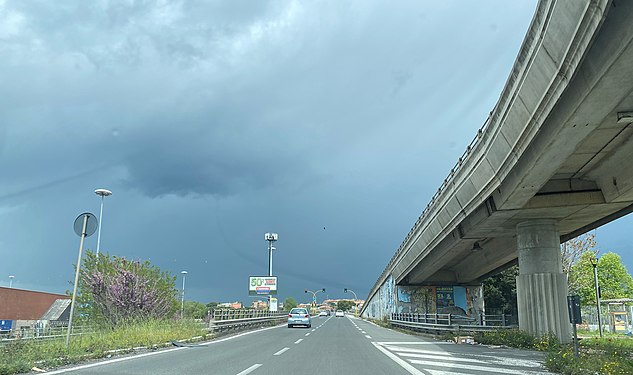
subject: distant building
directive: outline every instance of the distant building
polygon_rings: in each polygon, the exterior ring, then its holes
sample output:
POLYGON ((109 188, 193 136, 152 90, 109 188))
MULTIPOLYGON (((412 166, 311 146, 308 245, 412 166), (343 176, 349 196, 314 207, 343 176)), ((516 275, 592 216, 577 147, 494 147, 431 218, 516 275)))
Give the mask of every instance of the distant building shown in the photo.
POLYGON ((220 307, 236 309, 240 309, 244 307, 243 306, 241 302, 239 302, 235 301, 237 302, 220 303, 218 306, 220 307))
POLYGON ((252 308, 259 310, 264 310, 268 309, 268 305, 267 301, 256 300, 252 302, 252 308))
POLYGON ((30 331, 34 329, 41 330, 48 326, 66 326, 69 320, 70 306, 70 297, 65 295, 12 288, 0 287, 0 332, 23 332, 30 331))
POLYGON ((0 287, 0 320, 40 320, 57 299, 69 300, 70 297, 62 294, 58 294, 18 289, 14 288, 0 287))

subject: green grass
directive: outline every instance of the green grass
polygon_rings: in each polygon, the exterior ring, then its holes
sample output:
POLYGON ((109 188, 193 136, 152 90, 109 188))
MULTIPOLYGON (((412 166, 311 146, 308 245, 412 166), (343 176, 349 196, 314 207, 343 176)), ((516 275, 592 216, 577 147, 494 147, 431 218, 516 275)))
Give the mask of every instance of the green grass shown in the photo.
POLYGON ((573 350, 572 346, 564 346, 556 351, 549 352, 546 361, 546 365, 550 370, 559 372, 566 375, 586 374, 615 375, 633 374, 633 340, 626 337, 607 337, 603 338, 596 338, 584 339, 580 341, 579 357, 575 358, 573 354, 573 350))
POLYGON ((549 335, 545 335, 541 337, 537 337, 518 329, 504 329, 504 330, 481 332, 475 335, 475 341, 482 344, 497 345, 504 345, 509 347, 527 349, 533 349, 542 351, 555 350, 559 348, 559 341, 555 336, 549 335))
POLYGON ((19 340, 0 347, 0 375, 16 374, 29 371, 34 367, 46 369, 68 364, 76 363, 90 359, 105 357, 109 351, 116 350, 126 351, 136 347, 161 347, 170 341, 185 340, 198 336, 205 337, 206 331, 201 326, 190 321, 152 321, 127 325, 111 330, 104 329, 92 334, 71 337, 69 348, 66 348, 64 339, 44 341, 40 340, 19 340))
POLYGON ((587 338, 580 341, 579 358, 574 357, 573 345, 561 345, 555 337, 550 336, 536 337, 519 330, 500 330, 502 331, 487 332, 476 335, 476 341, 483 344, 505 345, 510 347, 539 350, 547 352, 545 365, 548 370, 566 375, 626 375, 633 374, 633 339, 620 335, 614 335, 602 338, 587 338))

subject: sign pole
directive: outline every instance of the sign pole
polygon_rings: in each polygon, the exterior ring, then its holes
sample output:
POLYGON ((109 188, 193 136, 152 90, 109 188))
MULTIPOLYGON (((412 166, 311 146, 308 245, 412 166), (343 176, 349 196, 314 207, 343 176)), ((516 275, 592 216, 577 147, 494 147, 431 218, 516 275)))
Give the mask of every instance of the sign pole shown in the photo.
POLYGON ((89 215, 84 213, 82 232, 81 233, 79 251, 75 275, 71 306, 68 326, 66 340, 66 348, 69 348, 69 343, 70 335, 72 328, 72 323, 77 289, 79 274, 81 267, 81 260, 84 241, 86 235, 86 231, 89 215))

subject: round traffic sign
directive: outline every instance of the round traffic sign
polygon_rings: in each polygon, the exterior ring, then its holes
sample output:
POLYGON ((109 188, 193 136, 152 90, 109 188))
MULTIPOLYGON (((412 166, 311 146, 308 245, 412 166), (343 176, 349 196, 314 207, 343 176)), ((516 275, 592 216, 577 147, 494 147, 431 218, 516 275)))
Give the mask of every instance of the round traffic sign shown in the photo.
POLYGON ((74 230, 77 235, 80 236, 82 235, 83 224, 84 222, 84 217, 87 216, 86 231, 86 237, 88 237, 95 233, 98 225, 98 221, 96 217, 91 213, 86 212, 79 215, 76 219, 74 223, 74 230))

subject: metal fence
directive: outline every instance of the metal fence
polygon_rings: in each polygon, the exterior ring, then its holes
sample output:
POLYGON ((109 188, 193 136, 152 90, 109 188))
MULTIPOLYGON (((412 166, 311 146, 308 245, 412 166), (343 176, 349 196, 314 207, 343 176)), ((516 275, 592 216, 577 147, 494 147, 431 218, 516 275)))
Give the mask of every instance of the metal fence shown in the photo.
POLYGON ((269 324, 278 324, 282 321, 287 319, 287 312, 273 312, 262 310, 216 310, 213 315, 213 319, 209 321, 208 330, 215 333, 219 333, 229 331, 241 330, 269 324))
MULTIPOLYGON (((62 325, 56 326, 49 325, 44 327, 24 327, 1 334, 0 335, 0 343, 7 343, 18 340, 28 340, 33 339, 46 340, 62 338, 65 338, 67 333, 67 327, 62 325)), ((72 336, 93 333, 95 332, 95 328, 91 326, 73 326, 71 333, 72 336)))
POLYGON ((213 320, 217 321, 226 320, 240 319, 253 318, 258 318, 285 315, 288 313, 286 312, 275 312, 264 310, 242 309, 223 309, 219 310, 213 310, 213 320))
POLYGON ((513 317, 506 314, 494 315, 486 315, 482 314, 477 317, 472 317, 450 314, 428 314, 406 313, 396 313, 391 315, 389 321, 391 325, 402 328, 422 331, 439 332, 443 331, 458 332, 466 332, 485 331, 499 329, 516 328, 516 324, 510 324, 514 321, 513 317))
MULTIPOLYGON (((214 333, 223 333, 229 331, 248 329, 269 324, 278 324, 287 317, 287 312, 273 312, 261 310, 243 309, 225 309, 214 311, 212 317, 209 321, 199 321, 202 328, 214 333)), ((66 337, 67 329, 65 325, 49 325, 41 327, 24 327, 4 333, 0 334, 0 345, 9 343, 18 340, 43 340, 62 339, 66 337)), ((95 333, 96 329, 91 326, 73 326, 70 334, 74 336, 78 335, 95 333)))

